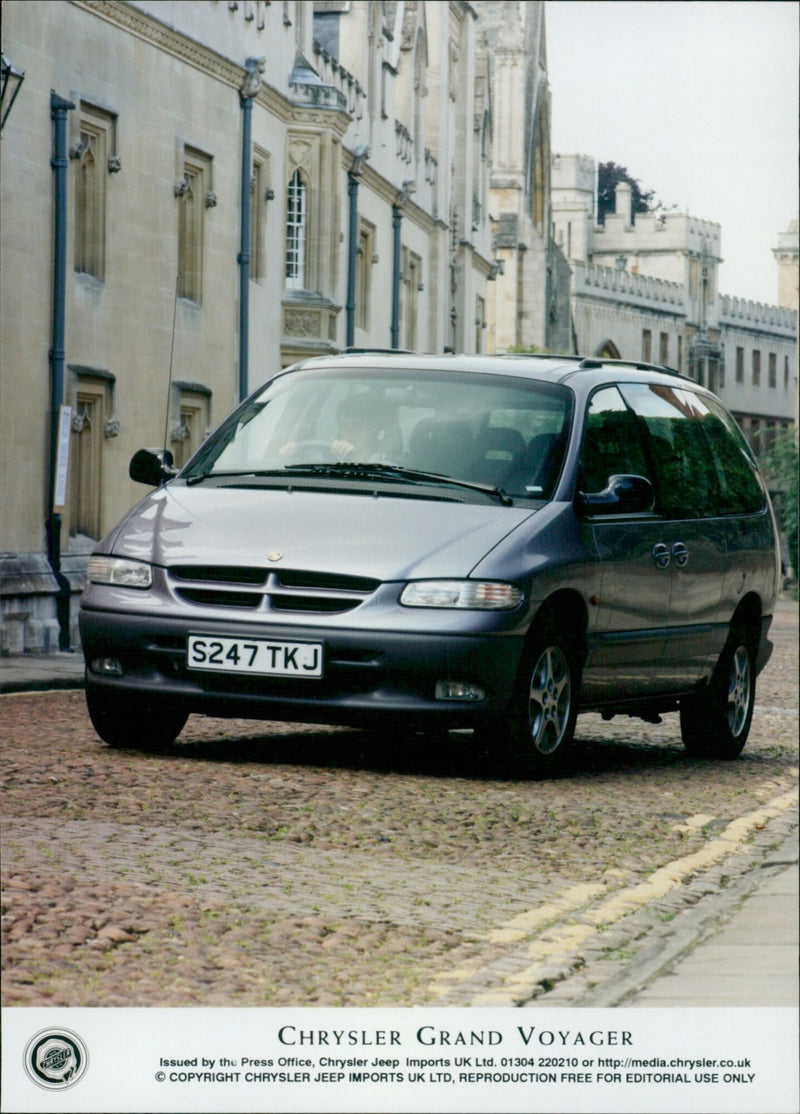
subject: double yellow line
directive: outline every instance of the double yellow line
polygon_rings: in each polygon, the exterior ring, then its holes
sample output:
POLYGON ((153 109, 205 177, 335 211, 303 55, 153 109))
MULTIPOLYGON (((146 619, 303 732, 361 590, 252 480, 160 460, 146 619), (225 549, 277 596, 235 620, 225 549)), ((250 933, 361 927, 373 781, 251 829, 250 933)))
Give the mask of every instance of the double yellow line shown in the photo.
MULTIPOLYGON (((606 871, 603 882, 582 884, 571 887, 551 901, 518 915, 489 932, 485 937, 488 951, 496 952, 498 946, 520 944, 545 926, 553 926, 543 935, 529 941, 524 969, 509 975, 497 986, 476 996, 469 1004, 475 1006, 514 1006, 530 999, 556 957, 566 960, 593 935, 675 889, 688 879, 708 869, 738 850, 750 835, 798 804, 798 790, 795 786, 755 810, 729 823, 723 832, 698 851, 675 860, 656 870, 640 883, 619 890, 592 907, 594 900, 608 894, 609 886, 624 878, 626 872, 606 871), (562 924, 564 916, 581 909, 579 923, 562 924)), ((480 972, 482 965, 480 959, 474 959, 438 976, 429 989, 434 996, 442 996, 480 972)), ((691 830, 702 828, 714 818, 703 814, 688 819, 682 826, 691 830)))

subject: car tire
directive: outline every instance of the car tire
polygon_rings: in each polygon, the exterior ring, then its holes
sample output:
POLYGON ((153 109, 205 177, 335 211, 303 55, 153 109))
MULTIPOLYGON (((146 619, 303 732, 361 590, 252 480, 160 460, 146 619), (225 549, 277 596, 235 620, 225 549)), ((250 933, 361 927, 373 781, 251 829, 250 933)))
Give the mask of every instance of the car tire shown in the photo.
POLYGON ((180 708, 167 703, 163 698, 140 696, 133 697, 101 689, 87 680, 85 694, 89 714, 93 727, 102 740, 114 748, 153 749, 168 745, 178 737, 188 718, 188 713, 180 708))
POLYGON ((555 618, 549 618, 538 625, 530 637, 522 658, 511 704, 504 717, 480 733, 482 740, 495 746, 501 739, 505 757, 514 772, 525 776, 550 777, 564 773, 569 768, 573 755, 573 741, 577 715, 580 674, 579 659, 574 642, 566 636, 555 618))
POLYGON ((728 640, 707 690, 703 693, 682 702, 680 708, 680 722, 682 738, 686 750, 695 757, 730 760, 738 757, 746 743, 752 720, 755 697, 756 668, 752 643, 740 632, 728 640))

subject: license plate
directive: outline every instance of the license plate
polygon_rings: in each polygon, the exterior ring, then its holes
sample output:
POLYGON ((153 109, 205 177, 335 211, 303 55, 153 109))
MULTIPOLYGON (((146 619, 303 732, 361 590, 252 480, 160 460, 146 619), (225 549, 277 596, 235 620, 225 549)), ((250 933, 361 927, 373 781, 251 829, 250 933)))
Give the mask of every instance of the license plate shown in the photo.
POLYGON ((188 669, 248 674, 314 678, 321 678, 323 674, 323 646, 318 643, 302 643, 255 638, 251 639, 189 635, 187 647, 187 665, 188 669))

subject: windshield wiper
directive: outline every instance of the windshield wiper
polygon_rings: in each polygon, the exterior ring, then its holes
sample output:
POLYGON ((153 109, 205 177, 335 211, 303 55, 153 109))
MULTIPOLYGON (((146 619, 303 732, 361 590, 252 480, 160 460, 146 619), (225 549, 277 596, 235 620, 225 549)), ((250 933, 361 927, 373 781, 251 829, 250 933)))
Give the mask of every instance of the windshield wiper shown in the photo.
POLYGON ((410 483, 435 483, 448 486, 465 488, 469 491, 479 491, 507 507, 514 506, 514 501, 502 487, 492 487, 485 483, 473 483, 469 480, 459 480, 439 472, 428 472, 413 468, 404 468, 399 465, 384 465, 378 461, 370 462, 351 460, 340 460, 327 463, 301 463, 280 468, 244 468, 240 471, 223 472, 207 471, 185 478, 188 486, 210 478, 229 479, 245 476, 346 476, 352 479, 384 479, 410 483))
POLYGON ((340 461, 324 463, 315 462, 291 464, 279 469, 248 469, 220 472, 211 470, 186 478, 187 485, 197 484, 208 478, 228 479, 247 476, 262 477, 310 476, 331 477, 344 476, 355 479, 386 479, 391 481, 454 486, 482 493, 506 506, 513 505, 513 500, 500 486, 492 486, 454 478, 444 474, 412 469, 389 463, 340 461))
POLYGON ((285 474, 286 469, 272 469, 266 470, 246 469, 231 471, 217 471, 213 469, 186 477, 185 483, 189 486, 200 483, 209 478, 217 478, 224 479, 248 476, 260 476, 264 477, 273 476, 281 476, 285 474))
POLYGON ((396 464, 376 462, 343 462, 295 464, 287 466, 281 474, 344 476, 371 479, 378 478, 424 484, 431 484, 455 486, 479 492, 497 500, 504 505, 513 505, 513 500, 502 488, 459 479, 443 474, 407 468, 396 464))

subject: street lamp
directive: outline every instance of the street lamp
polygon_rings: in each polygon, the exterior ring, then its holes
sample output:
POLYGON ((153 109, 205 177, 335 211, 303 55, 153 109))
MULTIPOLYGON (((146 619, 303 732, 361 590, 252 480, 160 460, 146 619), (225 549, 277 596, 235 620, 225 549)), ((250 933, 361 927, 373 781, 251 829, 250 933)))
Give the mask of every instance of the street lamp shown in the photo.
POLYGON ((1 54, 0 71, 0 131, 4 125, 25 77, 25 73, 13 66, 5 54, 1 54))

